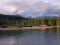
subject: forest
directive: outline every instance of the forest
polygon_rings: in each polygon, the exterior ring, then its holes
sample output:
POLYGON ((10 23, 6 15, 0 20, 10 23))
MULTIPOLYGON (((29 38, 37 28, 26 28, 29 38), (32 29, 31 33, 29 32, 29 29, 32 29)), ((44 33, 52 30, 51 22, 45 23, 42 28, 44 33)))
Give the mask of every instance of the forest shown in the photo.
POLYGON ((0 14, 0 27, 4 27, 5 25, 5 27, 12 26, 22 27, 26 27, 39 26, 43 25, 50 26, 60 26, 60 17, 56 17, 48 18, 44 17, 39 19, 30 19, 19 16, 14 15, 16 16, 8 15, 4 15, 0 14))

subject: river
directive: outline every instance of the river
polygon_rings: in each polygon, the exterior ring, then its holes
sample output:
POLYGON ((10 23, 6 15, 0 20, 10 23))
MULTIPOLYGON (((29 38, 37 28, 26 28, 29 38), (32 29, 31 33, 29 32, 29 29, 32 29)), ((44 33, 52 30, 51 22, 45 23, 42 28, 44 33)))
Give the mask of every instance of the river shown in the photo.
POLYGON ((60 28, 53 28, 55 29, 51 29, 39 30, 26 30, 12 31, 0 31, 0 45, 60 45, 60 28))

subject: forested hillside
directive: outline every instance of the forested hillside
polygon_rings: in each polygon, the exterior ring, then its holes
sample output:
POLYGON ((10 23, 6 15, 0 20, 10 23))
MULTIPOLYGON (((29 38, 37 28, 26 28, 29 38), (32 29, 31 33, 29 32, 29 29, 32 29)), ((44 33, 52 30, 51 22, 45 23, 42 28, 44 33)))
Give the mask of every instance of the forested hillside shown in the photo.
POLYGON ((55 17, 49 18, 44 17, 39 19, 28 19, 20 16, 16 16, 15 14, 15 16, 9 15, 4 15, 0 14, 0 26, 15 26, 26 27, 39 26, 43 25, 50 26, 60 26, 60 17, 56 17, 58 18, 55 17))
POLYGON ((17 25, 18 20, 20 22, 22 20, 27 19, 25 18, 20 16, 12 15, 6 15, 0 14, 0 26, 6 25, 4 26, 9 25, 7 26, 13 25, 17 25))

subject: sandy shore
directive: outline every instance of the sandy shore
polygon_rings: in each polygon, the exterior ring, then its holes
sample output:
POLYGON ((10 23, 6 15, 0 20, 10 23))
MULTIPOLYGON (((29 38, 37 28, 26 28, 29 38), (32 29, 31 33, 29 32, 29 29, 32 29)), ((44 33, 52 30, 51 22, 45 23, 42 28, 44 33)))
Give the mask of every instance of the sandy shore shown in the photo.
POLYGON ((52 27, 24 27, 20 28, 0 28, 0 30, 20 30, 31 29, 40 29, 44 30, 48 28, 54 28, 52 27))

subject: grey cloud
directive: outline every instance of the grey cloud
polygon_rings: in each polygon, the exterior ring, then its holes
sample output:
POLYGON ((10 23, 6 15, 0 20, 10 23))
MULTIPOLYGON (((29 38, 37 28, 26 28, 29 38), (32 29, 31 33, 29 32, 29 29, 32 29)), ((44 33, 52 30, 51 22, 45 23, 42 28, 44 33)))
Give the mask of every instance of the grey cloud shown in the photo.
POLYGON ((60 8, 57 8, 60 6, 52 6, 51 4, 42 2, 41 2, 34 4, 30 9, 20 14, 24 16, 24 17, 29 16, 27 17, 32 16, 32 17, 35 16, 33 17, 45 16, 45 15, 48 16, 56 16, 60 15, 60 8))
POLYGON ((24 17, 29 16, 31 16, 34 17, 32 16, 36 17, 43 16, 43 14, 48 7, 50 7, 50 4, 42 2, 37 2, 39 3, 34 4, 30 9, 20 14, 24 16, 24 17))
POLYGON ((60 9, 57 9, 57 7, 52 6, 48 8, 44 13, 44 15, 49 16, 56 16, 60 15, 60 9))
MULTIPOLYGON (((29 17, 30 15, 31 17, 39 17, 39 16, 44 16, 44 15, 59 15, 60 14, 60 8, 59 8, 60 6, 59 5, 57 6, 58 5, 54 6, 54 5, 52 5, 51 3, 45 3, 45 2, 43 2, 42 0, 11 0, 11 1, 10 0, 5 0, 5 3, 4 0, 1 1, 1 3, 0 3, 0 13, 2 13, 2 14, 18 14, 18 15, 24 16, 24 17, 29 17)), ((60 4, 60 3, 59 4, 60 4)))

